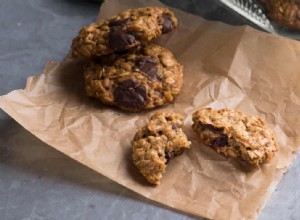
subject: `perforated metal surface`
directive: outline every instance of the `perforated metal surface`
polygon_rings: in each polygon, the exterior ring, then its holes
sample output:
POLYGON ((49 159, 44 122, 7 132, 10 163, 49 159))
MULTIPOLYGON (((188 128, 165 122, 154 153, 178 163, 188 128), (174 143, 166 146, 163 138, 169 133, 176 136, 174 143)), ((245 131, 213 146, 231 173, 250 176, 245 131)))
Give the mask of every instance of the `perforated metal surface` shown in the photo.
POLYGON ((268 19, 263 11, 261 6, 254 0, 220 0, 221 2, 233 10, 246 18, 261 28, 269 32, 274 33, 275 33, 275 30, 269 19, 268 19))

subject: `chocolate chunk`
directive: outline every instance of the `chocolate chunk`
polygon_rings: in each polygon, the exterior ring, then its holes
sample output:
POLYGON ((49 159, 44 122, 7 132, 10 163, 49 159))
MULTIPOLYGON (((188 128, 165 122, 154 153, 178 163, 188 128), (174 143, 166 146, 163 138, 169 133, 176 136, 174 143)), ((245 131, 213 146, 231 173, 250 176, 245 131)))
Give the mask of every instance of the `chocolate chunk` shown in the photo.
POLYGON ((133 79, 127 79, 119 84, 115 90, 114 93, 114 97, 115 101, 118 106, 126 107, 126 108, 138 111, 139 110, 143 109, 147 100, 147 96, 145 87, 141 85, 140 85, 133 79))
POLYGON ((167 33, 174 29, 175 25, 175 24, 168 14, 163 14, 162 17, 163 18, 162 31, 163 34, 167 33))
POLYGON ((228 145, 228 137, 225 135, 221 135, 221 136, 213 140, 211 144, 213 147, 223 147, 227 145, 228 145))
POLYGON ((138 61, 137 65, 140 71, 146 74, 149 78, 158 80, 160 78, 157 75, 157 66, 156 62, 152 58, 148 56, 141 57, 138 61))
POLYGON ((117 27, 115 26, 123 27, 128 23, 130 19, 128 17, 127 19, 113 20, 110 21, 109 24, 110 27, 117 27))
POLYGON ((108 38, 109 47, 113 49, 114 50, 124 50, 128 48, 128 46, 133 45, 136 41, 135 36, 125 32, 122 28, 123 27, 116 26, 114 27, 112 27, 109 34, 109 40, 108 38))
POLYGON ((181 127, 180 126, 176 124, 173 124, 172 127, 172 129, 176 131, 177 130, 181 127))
POLYGON ((221 128, 214 127, 213 125, 209 124, 201 124, 200 126, 204 129, 206 129, 216 133, 219 133, 223 131, 223 129, 221 128))
POLYGON ((228 145, 228 137, 221 132, 223 132, 223 128, 219 128, 212 126, 214 125, 208 124, 201 124, 200 126, 204 129, 209 130, 217 134, 219 134, 219 137, 213 140, 212 141, 211 145, 214 147, 222 147, 228 145))
POLYGON ((168 164, 170 160, 177 156, 182 155, 185 150, 186 149, 182 149, 176 152, 174 151, 169 152, 167 151, 165 151, 165 154, 166 164, 168 164))
POLYGON ((176 156, 175 155, 173 151, 169 152, 165 151, 165 155, 166 163, 167 165, 170 161, 172 159, 176 156))

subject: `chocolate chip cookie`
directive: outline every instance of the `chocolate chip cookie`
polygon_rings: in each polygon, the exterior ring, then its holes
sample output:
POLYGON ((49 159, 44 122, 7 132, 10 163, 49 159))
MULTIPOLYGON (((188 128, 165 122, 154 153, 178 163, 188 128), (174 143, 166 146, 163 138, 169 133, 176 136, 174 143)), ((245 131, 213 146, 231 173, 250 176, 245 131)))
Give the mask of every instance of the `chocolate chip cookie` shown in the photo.
POLYGON ((151 109, 157 106, 172 102, 179 93, 181 89, 183 80, 183 67, 176 60, 171 52, 160 46, 152 44, 142 45, 124 53, 117 53, 102 57, 89 63, 85 68, 84 73, 87 95, 101 100, 104 104, 116 106, 124 110, 135 112, 145 109, 151 109))
POLYGON ((172 112, 160 112, 153 115, 150 119, 147 125, 137 131, 136 135, 131 143, 133 148, 132 158, 134 163, 137 167, 142 175, 146 178, 148 182, 158 185, 159 184, 163 174, 166 170, 167 165, 171 159, 182 154, 186 149, 188 149, 191 143, 187 139, 186 135, 184 133, 181 128, 183 125, 183 116, 180 114, 172 112))
POLYGON ((227 109, 213 110, 210 108, 205 108, 195 112, 193 115, 193 128, 198 134, 202 142, 226 157, 231 158, 239 158, 245 161, 254 167, 258 167, 259 165, 272 159, 274 153, 279 149, 274 134, 271 129, 267 127, 266 123, 262 119, 244 114, 240 111, 227 109))
POLYGON ((287 27, 291 29, 300 30, 300 1, 298 0, 259 0, 259 1, 265 8, 267 12, 267 16, 272 20, 281 25, 287 26, 287 27))
POLYGON ((73 40, 72 47, 72 55, 75 57, 89 57, 106 55, 118 51, 126 50, 148 42, 159 37, 160 36, 171 31, 176 28, 178 23, 176 18, 172 12, 168 8, 152 7, 145 7, 147 8, 130 9, 122 12, 116 16, 110 19, 100 21, 92 24, 81 29, 79 35, 73 40))

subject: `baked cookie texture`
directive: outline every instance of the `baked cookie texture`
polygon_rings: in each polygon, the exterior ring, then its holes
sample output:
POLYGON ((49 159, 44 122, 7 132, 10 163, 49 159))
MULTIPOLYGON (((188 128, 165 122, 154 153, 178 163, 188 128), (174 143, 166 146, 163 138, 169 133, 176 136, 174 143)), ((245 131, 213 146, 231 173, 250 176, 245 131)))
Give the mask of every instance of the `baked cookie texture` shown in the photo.
POLYGON ((267 16, 272 20, 279 24, 287 27, 291 29, 300 30, 300 1, 298 0, 259 0, 259 2, 263 5, 267 12, 267 16))
POLYGON ((87 26, 81 29, 78 36, 73 41, 72 46, 72 55, 75 57, 89 57, 106 55, 118 51, 126 50, 137 46, 138 45, 147 43, 160 36, 171 31, 177 27, 178 23, 176 18, 172 12, 168 8, 158 7, 147 7, 145 8, 129 9, 120 13, 116 16, 110 19, 100 21, 87 26))
POLYGON ((151 117, 148 124, 142 128, 138 130, 132 142, 131 142, 133 150, 132 156, 133 162, 137 167, 142 175, 146 178, 148 182, 154 184, 159 185, 163 174, 166 170, 167 165, 169 161, 173 158, 182 154, 185 150, 189 148, 191 143, 188 141, 186 136, 182 130, 183 122, 183 116, 180 114, 172 112, 158 112, 151 117))
POLYGON ((102 57, 89 63, 84 69, 84 75, 87 95, 98 99, 104 104, 116 106, 124 110, 135 112, 145 109, 151 109, 157 106, 172 102, 176 96, 180 93, 183 81, 183 67, 176 60, 171 52, 160 46, 154 44, 140 45, 140 46, 124 53, 120 53, 102 57))
POLYGON ((244 160, 252 166, 257 167, 261 164, 269 161, 272 159, 273 155, 278 149, 278 145, 275 136, 271 129, 267 127, 266 123, 262 119, 252 116, 246 115, 237 110, 223 109, 217 110, 213 110, 210 108, 205 108, 195 112, 192 118, 194 123, 192 127, 198 134, 202 142, 218 152, 219 153, 228 158, 238 158, 244 160))

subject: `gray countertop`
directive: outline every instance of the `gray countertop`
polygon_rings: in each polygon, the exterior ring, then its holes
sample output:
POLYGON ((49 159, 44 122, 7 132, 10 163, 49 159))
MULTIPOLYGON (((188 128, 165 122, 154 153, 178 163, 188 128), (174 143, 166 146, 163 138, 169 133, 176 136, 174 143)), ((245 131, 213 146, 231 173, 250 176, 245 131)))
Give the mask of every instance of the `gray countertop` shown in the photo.
MULTIPOLYGON (((23 128, 1 110, 0 113, 0 220, 35 220, 104 219, 194 219, 194 217, 186 215, 153 203, 141 197, 60 153, 42 142, 23 128)), ((72 39, 81 27, 95 20, 98 12, 99 4, 86 0, 0 0, 0 78, 1 82, 0 95, 4 95, 12 90, 24 87, 28 76, 41 72, 48 60, 60 61, 68 50, 72 39)), ((298 157, 274 192, 260 215, 260 220, 295 219, 300 219, 300 189, 299 185, 300 177, 297 167, 300 167, 300 158, 298 157)), ((247 24, 247 21, 236 15, 213 0, 184 0, 180 1, 164 0, 168 4, 202 16, 207 19, 220 20, 234 25, 247 24)))

